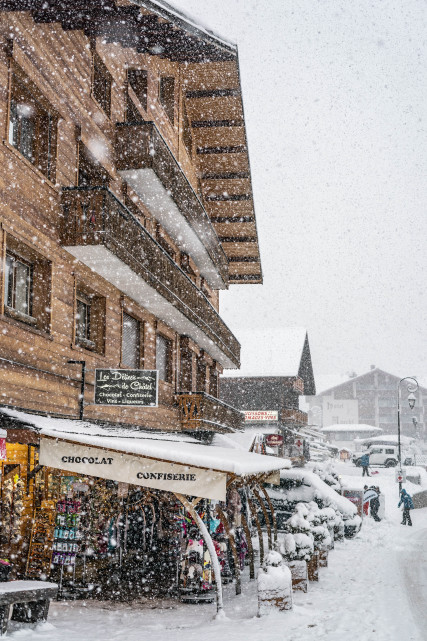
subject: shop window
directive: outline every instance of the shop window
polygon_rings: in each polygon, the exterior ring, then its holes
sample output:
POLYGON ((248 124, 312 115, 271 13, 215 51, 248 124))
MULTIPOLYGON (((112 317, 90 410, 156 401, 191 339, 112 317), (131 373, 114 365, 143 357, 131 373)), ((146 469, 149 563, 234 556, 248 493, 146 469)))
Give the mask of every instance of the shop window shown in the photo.
POLYGON ((7 316, 33 326, 42 331, 50 332, 50 306, 51 284, 51 263, 30 248, 8 235, 5 262, 4 285, 4 311, 7 316))
POLYGON ((161 334, 157 334, 156 341, 156 368, 159 373, 159 379, 168 382, 172 382, 172 342, 161 334))
POLYGON ((140 333, 141 329, 139 321, 126 313, 123 313, 122 332, 122 364, 129 367, 136 369, 140 368, 140 333))
POLYGON ((104 349, 105 302, 105 298, 78 289, 76 296, 75 335, 75 343, 79 346, 98 353, 103 353, 104 349))
POLYGON ((95 53, 93 57, 93 77, 92 94, 95 100, 109 118, 111 114, 111 99, 112 77, 107 68, 97 53, 95 53))
POLYGON ((128 69, 127 75, 128 79, 128 83, 131 88, 134 92, 138 100, 145 111, 147 110, 147 101, 148 79, 147 71, 140 69, 128 69))
POLYGON ((8 138, 8 143, 15 148, 50 180, 55 181, 57 129, 58 118, 32 83, 21 73, 12 73, 8 138))
POLYGON ((174 77, 170 77, 162 76, 159 83, 159 99, 162 106, 171 123, 174 124, 175 91, 175 81, 174 77))

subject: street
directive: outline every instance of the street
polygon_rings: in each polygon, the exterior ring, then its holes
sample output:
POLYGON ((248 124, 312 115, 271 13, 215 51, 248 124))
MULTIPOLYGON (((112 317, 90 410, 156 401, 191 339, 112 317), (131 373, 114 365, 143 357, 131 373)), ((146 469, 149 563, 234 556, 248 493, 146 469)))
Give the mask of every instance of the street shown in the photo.
MULTIPOLYGON (((374 478, 386 498, 386 517, 379 524, 367 517, 357 538, 338 543, 329 556, 329 567, 321 569, 319 584, 310 584, 309 593, 295 593, 293 611, 257 619, 256 582, 249 582, 246 570, 242 596, 235 597, 233 584, 225 587, 226 620, 214 621, 215 609, 213 605, 184 605, 172 600, 130 605, 94 601, 52 604, 49 622, 37 626, 12 624, 11 637, 21 640, 72 641, 82 637, 90 641, 107 641, 125 638, 129 641, 135 641, 150 637, 151 641, 196 641, 202 635, 205 641, 216 641, 219 631, 233 641, 259 640, 264 637, 272 641, 287 639, 294 641, 340 641, 347 638, 356 638, 362 641, 425 641, 427 626, 426 614, 427 590, 426 552, 427 508, 413 511, 414 528, 400 526, 401 514, 397 508, 398 492, 393 470, 381 469, 374 478)), ((365 482, 359 468, 338 463, 338 470, 349 487, 362 487, 365 482)), ((407 489, 411 492, 416 487, 408 484, 407 489)))

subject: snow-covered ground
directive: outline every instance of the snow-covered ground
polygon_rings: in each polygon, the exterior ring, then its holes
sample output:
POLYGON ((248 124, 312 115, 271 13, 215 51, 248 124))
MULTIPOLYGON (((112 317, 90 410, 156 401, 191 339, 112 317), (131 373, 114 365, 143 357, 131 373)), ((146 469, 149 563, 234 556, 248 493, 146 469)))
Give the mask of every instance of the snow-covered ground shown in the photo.
MULTIPOLYGON (((94 602, 52 603, 48 622, 37 626, 11 623, 9 636, 18 640, 71 641, 83 639, 90 641, 141 641, 145 639, 152 641, 218 641, 220 637, 232 641, 340 641, 354 639, 361 641, 426 641, 427 635, 427 508, 413 511, 414 528, 400 526, 401 515, 398 509, 398 487, 394 479, 394 470, 382 469, 371 479, 362 478, 360 469, 347 464, 338 464, 337 467, 347 487, 362 488, 367 480, 379 485, 386 500, 386 517, 379 523, 365 518, 362 529, 355 539, 338 543, 329 556, 329 568, 321 568, 319 584, 311 584, 307 594, 295 593, 293 611, 257 618, 256 582, 245 580, 242 595, 235 597, 232 585, 225 588, 226 620, 214 621, 215 607, 211 605, 183 605, 174 601, 137 604, 130 606, 94 602)), ((420 487, 408 483, 405 488, 411 493, 420 487)))

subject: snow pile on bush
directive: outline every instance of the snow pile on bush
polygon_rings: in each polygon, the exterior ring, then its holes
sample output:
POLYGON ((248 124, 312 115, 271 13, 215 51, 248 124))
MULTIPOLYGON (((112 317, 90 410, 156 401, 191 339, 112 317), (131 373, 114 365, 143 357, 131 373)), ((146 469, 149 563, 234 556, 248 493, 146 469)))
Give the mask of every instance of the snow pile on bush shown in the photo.
POLYGON ((287 503, 308 503, 315 500, 319 507, 330 507, 340 512, 343 517, 350 519, 356 515, 357 510, 355 505, 346 498, 340 495, 331 487, 326 483, 315 473, 302 469, 295 468, 290 470, 281 470, 281 479, 292 480, 300 484, 298 487, 292 487, 284 493, 273 489, 269 489, 269 494, 271 498, 283 501, 285 497, 287 503))
POLYGON ((266 556, 262 567, 259 569, 257 577, 258 597, 258 616, 264 615, 276 610, 282 611, 292 609, 292 579, 290 570, 283 562, 282 556, 279 552, 272 550, 266 556))

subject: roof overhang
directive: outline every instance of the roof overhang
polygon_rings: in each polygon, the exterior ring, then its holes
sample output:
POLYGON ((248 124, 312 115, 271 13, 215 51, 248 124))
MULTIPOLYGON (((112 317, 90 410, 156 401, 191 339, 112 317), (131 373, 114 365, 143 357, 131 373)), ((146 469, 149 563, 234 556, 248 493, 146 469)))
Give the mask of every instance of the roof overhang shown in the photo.
POLYGON ((176 434, 145 432, 113 426, 104 427, 92 422, 47 417, 1 408, 0 414, 8 418, 8 426, 14 419, 20 427, 33 429, 38 432, 40 439, 40 464, 81 475, 108 479, 181 494, 225 501, 227 482, 232 478, 239 477, 245 482, 268 480, 275 483, 275 473, 290 466, 290 461, 282 459, 224 448, 204 445, 194 439, 176 434))

